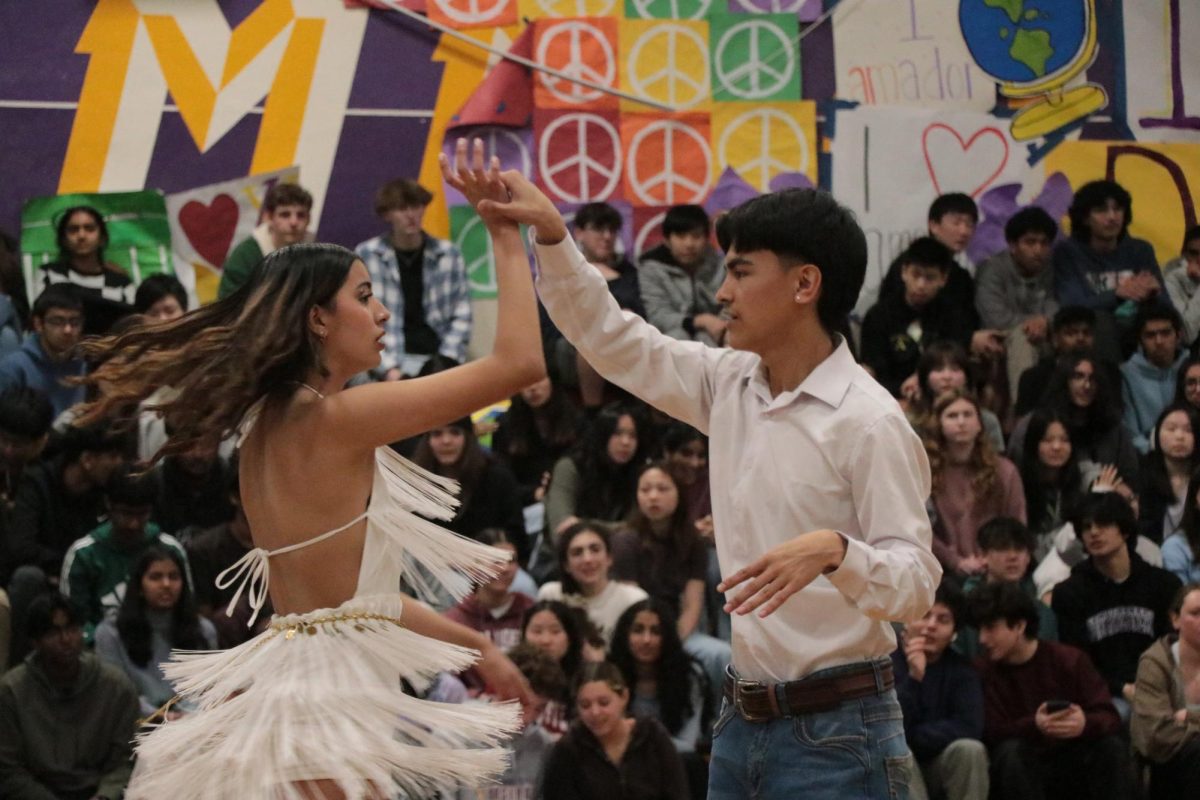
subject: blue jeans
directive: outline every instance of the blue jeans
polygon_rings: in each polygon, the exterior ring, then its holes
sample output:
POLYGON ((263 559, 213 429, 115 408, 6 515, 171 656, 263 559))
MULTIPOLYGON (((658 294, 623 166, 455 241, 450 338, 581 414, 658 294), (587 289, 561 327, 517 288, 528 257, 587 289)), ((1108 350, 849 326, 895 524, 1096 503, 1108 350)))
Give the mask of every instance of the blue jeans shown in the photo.
MULTIPOLYGON (((835 709, 763 722, 747 722, 736 713, 731 702, 724 700, 714 729, 708 800, 873 800, 907 800, 912 760, 904 736, 902 712, 893 689, 880 694, 844 701, 835 709)), ((809 677, 829 677, 862 665, 851 665, 819 671, 809 677)))

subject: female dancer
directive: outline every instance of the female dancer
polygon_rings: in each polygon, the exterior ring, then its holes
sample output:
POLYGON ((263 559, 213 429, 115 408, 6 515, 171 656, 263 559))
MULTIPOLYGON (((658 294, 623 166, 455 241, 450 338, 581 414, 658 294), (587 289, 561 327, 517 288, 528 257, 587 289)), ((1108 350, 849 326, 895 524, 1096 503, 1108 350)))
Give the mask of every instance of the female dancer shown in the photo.
POLYGON ((219 585, 239 584, 257 610, 269 592, 278 615, 263 635, 227 652, 178 654, 163 672, 199 711, 157 727, 139 742, 139 767, 126 798, 354 798, 420 794, 458 783, 475 783, 504 769, 504 752, 493 745, 518 722, 512 705, 465 709, 417 700, 400 692, 401 677, 419 687, 440 670, 461 671, 475 662, 497 696, 530 700, 520 674, 483 635, 451 622, 397 591, 402 576, 422 591, 428 590, 417 563, 459 596, 498 570, 508 555, 451 534, 415 515, 444 519, 452 514, 451 482, 420 470, 385 447, 507 397, 544 374, 535 302, 519 228, 490 213, 523 178, 512 171, 501 175, 495 158, 485 171, 482 142, 476 140, 469 170, 466 143, 459 141, 453 169, 443 158, 444 177, 476 205, 493 240, 500 297, 496 348, 491 355, 427 378, 343 388, 353 375, 378 365, 387 311, 373 295, 366 267, 350 251, 335 246, 303 244, 284 248, 263 260, 245 286, 227 299, 171 322, 142 327, 89 348, 112 357, 89 378, 109 390, 83 416, 89 422, 169 384, 179 392, 161 407, 173 430, 161 453, 181 452, 241 429, 240 493, 256 547, 217 580, 219 585))

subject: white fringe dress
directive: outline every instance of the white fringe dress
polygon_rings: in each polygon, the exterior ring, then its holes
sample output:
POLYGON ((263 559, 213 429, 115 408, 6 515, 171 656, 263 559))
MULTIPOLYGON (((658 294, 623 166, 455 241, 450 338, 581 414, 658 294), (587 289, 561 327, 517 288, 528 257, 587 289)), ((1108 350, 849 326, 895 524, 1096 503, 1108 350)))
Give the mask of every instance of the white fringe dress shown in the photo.
POLYGON ((176 651, 162 669, 180 695, 198 709, 138 736, 136 770, 125 796, 130 800, 203 800, 312 798, 293 784, 299 781, 334 780, 348 798, 407 796, 424 797, 436 791, 483 784, 504 771, 508 754, 499 745, 518 727, 519 707, 514 704, 460 706, 419 700, 402 692, 401 678, 421 689, 440 671, 459 672, 475 662, 479 652, 418 635, 403 626, 403 596, 397 592, 402 577, 422 595, 431 596, 430 575, 457 598, 469 593, 473 581, 486 580, 508 560, 509 555, 447 531, 419 516, 448 520, 455 505, 454 482, 428 473, 386 448, 378 448, 369 510, 347 525, 297 545, 270 552, 255 548, 218 578, 219 587, 239 583, 231 608, 245 589, 256 616, 266 597, 271 557, 328 538, 367 518, 366 537, 356 595, 340 606, 273 618, 268 630, 240 646, 225 651, 176 651))

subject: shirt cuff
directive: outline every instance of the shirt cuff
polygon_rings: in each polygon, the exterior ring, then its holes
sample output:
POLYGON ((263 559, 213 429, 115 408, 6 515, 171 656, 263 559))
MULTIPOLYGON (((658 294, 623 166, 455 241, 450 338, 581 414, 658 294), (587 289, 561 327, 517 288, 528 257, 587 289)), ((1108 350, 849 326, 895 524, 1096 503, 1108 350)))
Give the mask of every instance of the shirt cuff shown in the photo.
POLYGON ((839 530, 838 534, 846 541, 846 551, 840 566, 825 576, 842 594, 853 601, 857 601, 865 592, 868 586, 869 560, 869 548, 862 542, 847 536, 839 530))
POLYGON ((568 236, 558 243, 551 245, 539 244, 536 240, 536 230, 530 229, 530 242, 536 259, 538 270, 537 278, 539 282, 565 282, 580 274, 580 269, 586 262, 573 240, 568 236))

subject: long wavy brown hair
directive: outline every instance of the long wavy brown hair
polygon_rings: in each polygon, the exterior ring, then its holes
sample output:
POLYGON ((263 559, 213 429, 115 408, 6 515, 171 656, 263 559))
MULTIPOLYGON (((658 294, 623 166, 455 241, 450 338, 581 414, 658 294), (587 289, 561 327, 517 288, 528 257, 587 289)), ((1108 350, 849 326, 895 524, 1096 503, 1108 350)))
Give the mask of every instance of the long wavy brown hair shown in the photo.
POLYGON ((977 500, 984 500, 997 488, 996 471, 998 456, 993 449, 987 436, 983 430, 981 408, 974 394, 959 389, 945 392, 935 400, 931 411, 925 419, 922 437, 930 463, 933 492, 940 490, 947 462, 946 444, 940 420, 942 415, 948 407, 959 400, 965 400, 974 406, 980 424, 980 430, 966 466, 971 474, 971 486, 977 500))
POLYGON ((89 340, 81 344, 85 357, 102 364, 81 382, 97 389, 97 397, 83 406, 75 424, 86 425, 101 419, 115 419, 118 425, 132 425, 136 416, 128 412, 162 386, 174 389, 165 400, 150 407, 164 416, 171 434, 150 464, 166 455, 184 452, 200 443, 211 443, 233 433, 250 407, 264 397, 269 404, 287 398, 311 373, 328 374, 322 363, 319 340, 308 324, 308 315, 315 305, 331 311, 356 255, 337 245, 305 243, 285 247, 266 257, 256 266, 246 284, 229 297, 189 313, 170 323, 140 324, 119 335, 89 340))

